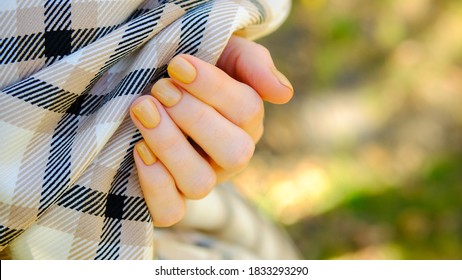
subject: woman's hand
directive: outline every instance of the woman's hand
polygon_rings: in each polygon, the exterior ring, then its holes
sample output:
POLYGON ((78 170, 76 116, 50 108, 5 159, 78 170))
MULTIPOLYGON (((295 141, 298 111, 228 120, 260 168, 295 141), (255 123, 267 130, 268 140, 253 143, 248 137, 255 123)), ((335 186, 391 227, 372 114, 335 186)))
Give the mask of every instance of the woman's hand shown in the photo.
POLYGON ((144 139, 135 145, 134 156, 142 190, 155 226, 169 226, 181 221, 185 212, 185 199, 199 199, 205 197, 217 183, 227 179, 245 167, 253 155, 255 145, 262 136, 264 111, 263 100, 279 104, 289 102, 294 92, 288 80, 275 68, 269 52, 260 45, 238 37, 232 37, 216 66, 211 65, 192 56, 180 54, 169 63, 168 72, 171 78, 159 80, 151 90, 152 96, 142 96, 133 103, 130 112, 131 117, 144 139))

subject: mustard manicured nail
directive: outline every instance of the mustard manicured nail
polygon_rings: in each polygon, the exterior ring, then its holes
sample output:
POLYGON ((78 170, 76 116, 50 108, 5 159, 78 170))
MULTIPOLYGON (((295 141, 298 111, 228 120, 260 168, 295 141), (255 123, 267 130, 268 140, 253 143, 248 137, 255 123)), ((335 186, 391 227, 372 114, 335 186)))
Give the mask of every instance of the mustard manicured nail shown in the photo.
POLYGON ((133 106, 131 110, 136 117, 142 124, 145 128, 151 129, 156 127, 160 121, 160 115, 155 105, 152 101, 148 99, 144 99, 144 100, 140 102, 133 106))
POLYGON ((290 82, 285 75, 284 75, 279 71, 273 67, 272 72, 278 80, 282 85, 288 88, 293 92, 294 91, 293 87, 290 82))
POLYGON ((177 104, 180 100, 182 96, 181 91, 168 79, 162 79, 155 83, 154 85, 151 89, 151 94, 156 98, 164 105, 167 107, 171 107, 177 104))
POLYGON ((149 148, 144 140, 142 140, 135 145, 135 148, 137 152, 143 161, 145 165, 149 166, 150 165, 154 164, 157 160, 156 156, 155 156, 149 148))
POLYGON ((170 62, 167 69, 169 75, 174 79, 186 84, 188 84, 194 81, 197 75, 197 72, 195 68, 190 62, 183 58, 179 56, 178 56, 174 58, 170 61, 170 62))

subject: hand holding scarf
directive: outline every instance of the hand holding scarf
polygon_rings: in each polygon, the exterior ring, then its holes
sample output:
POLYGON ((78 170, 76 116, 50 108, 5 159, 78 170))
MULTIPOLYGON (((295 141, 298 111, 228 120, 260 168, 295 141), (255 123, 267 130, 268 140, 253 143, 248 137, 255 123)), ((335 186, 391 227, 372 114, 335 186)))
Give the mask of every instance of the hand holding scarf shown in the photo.
MULTIPOLYGON (((187 53, 212 63, 216 61, 232 33, 239 30, 240 34, 251 37, 261 34, 275 27, 284 16, 278 17, 273 8, 288 1, 187 1, 130 1, 126 0, 104 1, 57 1, 33 2, 16 0, 1 5, 0 82, 2 90, 0 94, 1 159, 0 164, 0 246, 8 246, 14 258, 77 259, 151 259, 157 254, 161 257, 179 257, 167 254, 178 244, 204 244, 204 238, 188 230, 193 228, 203 230, 211 227, 209 223, 192 218, 186 221, 188 234, 179 234, 183 229, 164 232, 155 237, 151 219, 140 190, 132 155, 133 145, 142 138, 127 116, 128 108, 137 96, 145 93, 152 83, 165 75, 166 64, 176 54, 187 53)), ((242 257, 242 251, 254 251, 256 255, 266 256, 254 248, 247 250, 224 250, 224 244, 238 240, 235 230, 243 228, 247 231, 261 221, 257 214, 245 214, 255 220, 240 228, 245 217, 239 217, 231 229, 214 232, 226 242, 208 246, 229 257, 242 257)), ((228 187, 216 191, 227 195, 212 195, 200 205, 210 205, 226 214, 222 225, 229 224, 236 209, 247 209, 228 187), (231 211, 222 205, 233 205, 231 211)), ((181 257, 197 257, 186 252, 181 257)), ((241 244, 243 248, 249 248, 249 244, 241 244)))

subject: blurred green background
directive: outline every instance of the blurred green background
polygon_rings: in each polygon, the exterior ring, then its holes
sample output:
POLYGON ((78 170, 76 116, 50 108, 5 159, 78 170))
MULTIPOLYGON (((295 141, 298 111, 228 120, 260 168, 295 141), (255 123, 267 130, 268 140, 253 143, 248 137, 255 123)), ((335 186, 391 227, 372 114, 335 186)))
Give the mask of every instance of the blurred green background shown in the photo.
POLYGON ((279 69, 292 81, 295 88, 295 97, 289 104, 282 106, 267 106, 266 130, 250 166, 236 178, 236 183, 246 195, 273 218, 284 225, 306 259, 462 259, 462 0, 294 0, 290 17, 279 31, 259 41, 269 48, 279 69))

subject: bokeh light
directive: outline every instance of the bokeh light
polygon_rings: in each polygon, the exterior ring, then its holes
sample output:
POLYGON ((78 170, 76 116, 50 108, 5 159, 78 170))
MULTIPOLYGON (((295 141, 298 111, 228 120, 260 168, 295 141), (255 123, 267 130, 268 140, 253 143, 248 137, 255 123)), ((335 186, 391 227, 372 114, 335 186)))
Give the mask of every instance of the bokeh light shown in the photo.
POLYGON ((295 88, 295 97, 289 104, 282 106, 268 105, 265 132, 250 166, 235 179, 236 186, 272 218, 283 224, 306 259, 462 259, 462 76, 462 2, 453 0, 385 0, 377 1, 355 0, 295 0, 290 18, 277 32, 259 41, 271 50, 277 66, 292 81, 295 88))

